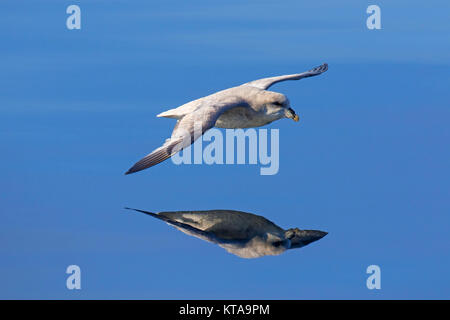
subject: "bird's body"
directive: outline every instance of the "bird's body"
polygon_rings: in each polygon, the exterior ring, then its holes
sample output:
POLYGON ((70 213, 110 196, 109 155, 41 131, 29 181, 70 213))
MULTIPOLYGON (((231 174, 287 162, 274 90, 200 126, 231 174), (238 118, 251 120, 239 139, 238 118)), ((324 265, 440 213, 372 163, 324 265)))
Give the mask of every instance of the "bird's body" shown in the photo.
POLYGON ((268 108, 271 108, 264 103, 265 99, 270 99, 272 95, 277 95, 280 101, 285 100, 283 95, 278 93, 264 90, 250 86, 239 86, 217 92, 202 98, 187 103, 177 108, 166 111, 157 115, 159 117, 173 118, 178 120, 200 108, 205 102, 210 103, 214 101, 226 101, 228 97, 234 97, 236 100, 236 106, 223 112, 215 122, 214 127, 235 129, 236 128, 247 128, 263 126, 284 117, 284 113, 269 112, 268 108))
POLYGON ((299 119, 294 110, 290 108, 289 100, 283 94, 266 90, 273 84, 287 80, 296 80, 321 74, 328 69, 328 65, 324 64, 318 67, 303 73, 261 79, 249 82, 236 87, 229 88, 190 102, 176 108, 161 113, 157 116, 176 119, 177 123, 170 138, 160 147, 136 163, 126 174, 133 173, 160 163, 191 144, 201 135, 212 127, 237 129, 235 128, 243 128, 260 127, 283 118, 290 118, 296 121, 299 119))
POLYGON ((133 209, 147 214, 164 221, 170 225, 187 234, 218 245, 231 253, 243 258, 255 258, 268 255, 278 255, 289 249, 302 247, 325 236, 326 232, 314 230, 306 230, 292 229, 284 230, 269 220, 261 216, 245 212, 228 210, 188 211, 166 212, 154 213, 141 210, 133 209))

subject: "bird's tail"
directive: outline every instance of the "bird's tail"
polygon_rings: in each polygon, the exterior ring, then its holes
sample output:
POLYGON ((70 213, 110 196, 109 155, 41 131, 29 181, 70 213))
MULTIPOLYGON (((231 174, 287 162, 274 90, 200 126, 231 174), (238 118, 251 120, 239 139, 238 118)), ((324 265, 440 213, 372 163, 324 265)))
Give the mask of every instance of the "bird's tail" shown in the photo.
POLYGON ((182 118, 176 111, 176 109, 172 109, 165 111, 158 114, 157 117, 162 117, 174 119, 178 119, 182 118))

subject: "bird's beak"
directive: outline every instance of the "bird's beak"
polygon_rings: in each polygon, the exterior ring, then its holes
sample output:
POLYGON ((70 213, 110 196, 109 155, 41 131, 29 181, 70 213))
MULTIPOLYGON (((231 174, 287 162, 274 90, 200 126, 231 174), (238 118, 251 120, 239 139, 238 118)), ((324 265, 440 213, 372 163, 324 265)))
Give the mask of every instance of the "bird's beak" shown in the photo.
POLYGON ((299 121, 299 117, 292 108, 290 108, 288 109, 289 113, 288 117, 292 119, 297 122, 299 121))
POLYGON ((293 229, 290 229, 286 231, 285 236, 287 238, 291 241, 291 248, 299 248, 307 245, 311 243, 319 240, 328 234, 327 232, 316 230, 300 230, 297 228, 293 229))

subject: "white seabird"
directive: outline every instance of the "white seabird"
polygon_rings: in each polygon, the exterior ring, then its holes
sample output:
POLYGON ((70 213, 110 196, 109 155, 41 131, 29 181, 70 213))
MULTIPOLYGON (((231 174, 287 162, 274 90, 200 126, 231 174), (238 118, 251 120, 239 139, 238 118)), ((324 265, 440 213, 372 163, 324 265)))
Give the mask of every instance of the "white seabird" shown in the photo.
POLYGON ((147 214, 151 216, 164 221, 168 224, 187 234, 218 245, 233 254, 243 258, 255 258, 270 255, 278 255, 289 249, 300 248, 320 239, 328 233, 316 230, 301 230, 297 228, 293 228, 285 230, 276 225, 272 222, 261 216, 244 212, 229 210, 187 211, 166 212, 154 213, 137 209, 125 208, 147 214))
POLYGON ((156 116, 177 119, 177 122, 170 138, 166 140, 164 144, 133 165, 125 174, 133 173, 155 165, 167 159, 179 151, 193 143, 198 137, 214 126, 221 128, 241 128, 260 127, 282 118, 290 118, 297 122, 299 118, 291 107, 289 101, 284 94, 266 90, 272 85, 279 82, 289 80, 297 80, 318 75, 324 72, 329 68, 325 62, 323 65, 302 73, 265 78, 249 82, 239 86, 227 89, 187 103, 177 108, 160 113, 156 116))

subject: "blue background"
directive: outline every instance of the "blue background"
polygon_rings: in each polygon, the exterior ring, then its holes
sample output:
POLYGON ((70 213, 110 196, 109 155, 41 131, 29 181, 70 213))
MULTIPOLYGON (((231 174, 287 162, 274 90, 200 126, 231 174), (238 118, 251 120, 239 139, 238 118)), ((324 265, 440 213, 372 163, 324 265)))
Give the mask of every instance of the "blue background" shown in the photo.
POLYGON ((302 1, 225 1, 13 1, 0 2, 0 163, 2 171, 0 182, 0 298, 59 298, 190 299, 247 298, 264 299, 343 298, 373 299, 414 298, 449 298, 450 238, 450 177, 449 118, 450 24, 448 20, 450 5, 444 1, 315 1, 313 5, 302 1), (302 122, 280 120, 267 127, 280 129, 280 172, 274 176, 260 176, 257 165, 174 165, 170 160, 140 173, 128 176, 122 175, 135 161, 161 144, 171 131, 174 120, 155 118, 157 113, 222 89, 263 77, 304 71, 328 61, 330 70, 320 77, 282 83, 270 88, 288 95, 302 122), (218 247, 186 235, 148 216, 123 210, 124 205, 152 211, 218 209, 235 209, 261 214, 281 226, 326 230, 330 235, 306 247, 277 256, 250 260, 237 258, 218 247), (82 267, 82 290, 66 290, 66 268, 73 263, 82 267), (66 7, 77 3, 82 9, 82 30, 66 29, 66 7), (372 3, 381 6, 382 30, 366 29, 366 7, 372 3), (381 290, 366 289, 366 267, 372 264, 381 266, 381 290))

